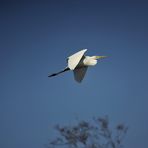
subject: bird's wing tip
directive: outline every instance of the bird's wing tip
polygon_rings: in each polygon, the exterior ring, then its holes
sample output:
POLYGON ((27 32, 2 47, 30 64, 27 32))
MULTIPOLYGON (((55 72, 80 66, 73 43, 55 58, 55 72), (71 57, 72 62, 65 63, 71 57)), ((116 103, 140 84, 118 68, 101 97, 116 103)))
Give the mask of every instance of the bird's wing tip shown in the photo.
POLYGON ((83 49, 84 53, 85 52, 89 49, 83 49))

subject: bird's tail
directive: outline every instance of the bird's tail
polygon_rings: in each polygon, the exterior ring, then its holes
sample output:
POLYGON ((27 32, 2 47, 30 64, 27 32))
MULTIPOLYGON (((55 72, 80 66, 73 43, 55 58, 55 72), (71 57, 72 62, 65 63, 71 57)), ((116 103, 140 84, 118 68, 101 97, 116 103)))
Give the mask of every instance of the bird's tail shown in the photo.
POLYGON ((47 77, 52 77, 62 73, 70 70, 71 69, 67 67, 63 70, 62 70, 59 72, 47 75, 49 76, 47 77))

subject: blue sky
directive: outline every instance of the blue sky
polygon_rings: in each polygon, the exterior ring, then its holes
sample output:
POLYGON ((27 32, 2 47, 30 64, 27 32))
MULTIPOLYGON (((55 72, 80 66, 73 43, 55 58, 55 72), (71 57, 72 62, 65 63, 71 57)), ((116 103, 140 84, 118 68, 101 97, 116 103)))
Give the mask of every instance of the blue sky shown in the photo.
POLYGON ((148 147, 147 139, 148 137, 148 120, 147 116, 148 110, 147 106, 148 102, 148 70, 147 66, 148 60, 147 56, 148 54, 148 8, 147 10, 148 3, 145 1, 98 1, 78 0, 74 1, 70 0, 50 0, 39 2, 0 2, 0 83, 0 87, 1 91, 0 96, 0 147, 5 148, 40 148, 47 144, 49 137, 53 137, 50 132, 54 124, 72 124, 78 116, 79 119, 90 119, 94 116, 101 116, 108 115, 112 124, 122 122, 129 126, 129 130, 124 143, 125 147, 130 148, 148 147), (84 48, 88 49, 87 55, 106 55, 110 57, 103 60, 94 67, 89 69, 81 85, 74 81, 72 72, 68 72, 54 78, 48 78, 48 73, 57 71, 66 67, 66 57, 84 48))

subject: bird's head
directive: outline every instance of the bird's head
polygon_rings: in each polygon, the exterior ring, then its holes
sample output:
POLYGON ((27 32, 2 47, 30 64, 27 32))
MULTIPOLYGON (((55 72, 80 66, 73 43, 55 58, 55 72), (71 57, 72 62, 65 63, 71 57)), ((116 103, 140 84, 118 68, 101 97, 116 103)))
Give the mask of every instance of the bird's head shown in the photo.
POLYGON ((106 56, 86 56, 83 62, 85 66, 86 65, 89 66, 93 66, 97 64, 97 60, 102 59, 108 57, 106 56))

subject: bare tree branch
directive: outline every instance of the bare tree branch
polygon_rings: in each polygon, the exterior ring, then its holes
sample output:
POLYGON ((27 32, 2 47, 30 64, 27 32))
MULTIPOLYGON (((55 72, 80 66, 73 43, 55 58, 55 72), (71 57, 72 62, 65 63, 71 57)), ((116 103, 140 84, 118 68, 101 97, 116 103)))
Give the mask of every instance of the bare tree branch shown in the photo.
POLYGON ((50 141, 49 146, 49 148, 57 148, 58 146, 60 147, 62 146, 70 148, 119 148, 123 147, 122 143, 125 136, 127 132, 128 128, 123 124, 119 124, 115 126, 114 130, 111 130, 110 126, 109 128, 109 120, 107 116, 100 118, 94 118, 91 122, 81 121, 77 124, 73 126, 61 126, 57 125, 55 128, 56 131, 58 131, 57 139, 56 137, 55 139, 50 141))

